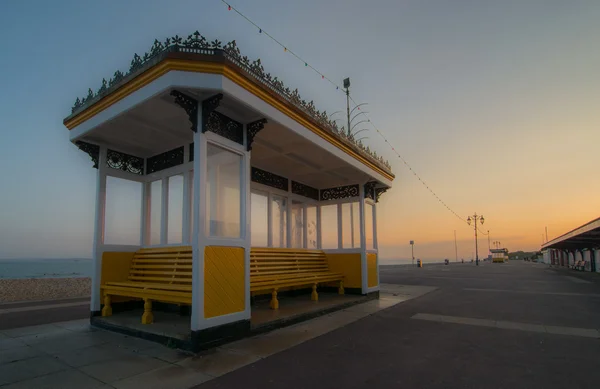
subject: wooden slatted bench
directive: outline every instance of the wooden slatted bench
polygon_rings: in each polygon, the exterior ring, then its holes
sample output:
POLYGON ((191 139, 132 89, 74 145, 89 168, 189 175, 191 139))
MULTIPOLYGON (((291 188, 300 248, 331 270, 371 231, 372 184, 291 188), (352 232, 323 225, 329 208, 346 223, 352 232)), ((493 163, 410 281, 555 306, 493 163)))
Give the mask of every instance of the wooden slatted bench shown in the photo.
POLYGON ((100 286, 104 294, 104 306, 102 310, 102 316, 112 316, 111 296, 123 296, 144 299, 144 313, 142 317, 142 324, 149 324, 153 322, 152 301, 156 301, 168 303, 192 304, 192 249, 189 245, 179 247, 147 248, 141 249, 134 254, 129 272, 128 281, 120 282, 108 282, 100 286))
MULTIPOLYGON (((102 316, 112 316, 111 296, 122 296, 144 299, 144 312, 142 316, 142 324, 149 324, 153 322, 152 301, 190 305, 192 301, 192 250, 190 246, 180 247, 148 248, 141 249, 134 254, 128 276, 128 281, 107 282, 100 286, 104 296, 102 316)), ((303 286, 312 286, 311 300, 318 301, 317 285, 325 283, 339 282, 338 292, 344 295, 343 275, 329 270, 324 252, 319 250, 252 248, 250 258, 250 292, 270 291, 272 296, 270 308, 279 309, 277 294, 280 288, 303 286)))
POLYGON ((271 309, 279 309, 277 295, 279 288, 301 286, 312 286, 311 300, 318 301, 317 286, 322 283, 339 282, 338 294, 344 294, 343 281, 344 275, 329 270, 324 252, 320 250, 313 250, 276 248, 252 248, 250 258, 250 292, 271 291, 272 296, 270 304, 271 309))

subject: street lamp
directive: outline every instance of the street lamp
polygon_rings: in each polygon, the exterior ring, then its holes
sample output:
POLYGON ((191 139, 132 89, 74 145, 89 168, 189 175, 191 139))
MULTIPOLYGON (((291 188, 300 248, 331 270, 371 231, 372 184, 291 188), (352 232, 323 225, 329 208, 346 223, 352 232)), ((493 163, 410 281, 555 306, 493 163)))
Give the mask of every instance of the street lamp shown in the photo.
POLYGON ((476 250, 476 263, 477 267, 479 265, 478 254, 478 245, 477 234, 478 230, 477 225, 478 220, 482 226, 484 222, 484 218, 483 215, 477 215, 476 213, 472 216, 467 217, 467 222, 470 226, 473 221, 474 223, 475 236, 476 250))
POLYGON ((414 266, 414 240, 410 240, 411 249, 412 259, 412 263, 414 266))
POLYGON ((494 241, 493 244, 497 250, 498 248, 499 250, 501 243, 500 241, 494 241))

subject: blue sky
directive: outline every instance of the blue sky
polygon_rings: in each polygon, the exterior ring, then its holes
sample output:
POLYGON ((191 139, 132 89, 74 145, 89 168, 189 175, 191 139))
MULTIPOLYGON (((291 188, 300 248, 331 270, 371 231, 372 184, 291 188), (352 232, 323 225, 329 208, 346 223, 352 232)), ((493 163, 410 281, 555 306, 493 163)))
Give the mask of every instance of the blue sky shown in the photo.
MULTIPOLYGON (((538 248, 545 225, 553 237, 598 216, 600 181, 595 179, 600 119, 600 53, 597 42, 600 32, 600 2, 591 1, 321 1, 231 0, 233 4, 332 79, 352 78, 352 93, 357 102, 368 102, 372 118, 404 157, 454 210, 465 216, 476 211, 485 215, 494 240, 500 240, 513 250, 538 248)), ((68 132, 61 124, 77 96, 85 96, 88 87, 96 88, 117 69, 126 70, 134 53, 148 51, 154 39, 200 31, 205 37, 226 42, 234 39, 249 58, 261 58, 266 68, 328 113, 344 108, 344 97, 217 0, 191 1, 7 1, 3 2, 0 14, 0 124, 0 174, 4 182, 0 196, 0 258, 31 257, 90 257, 92 244, 95 173, 87 157, 68 141, 68 132)), ((383 254, 389 257, 410 257, 409 239, 416 239, 422 257, 449 257, 454 251, 453 230, 459 237, 459 256, 469 257, 472 251, 472 231, 435 201, 372 130, 367 143, 389 159, 397 176, 394 189, 384 196, 379 226, 383 254)))

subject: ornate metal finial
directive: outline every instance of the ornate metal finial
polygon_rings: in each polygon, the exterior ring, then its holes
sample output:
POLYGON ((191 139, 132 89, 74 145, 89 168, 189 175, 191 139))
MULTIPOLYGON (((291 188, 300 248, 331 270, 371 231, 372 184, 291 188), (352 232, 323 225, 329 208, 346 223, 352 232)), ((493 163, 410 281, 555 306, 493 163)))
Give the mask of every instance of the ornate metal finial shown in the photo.
POLYGON ((264 119, 264 118, 248 124, 247 127, 247 151, 251 151, 252 149, 252 144, 256 135, 263 129, 265 124, 267 123, 267 119, 264 119))
POLYGON ((193 132, 197 132, 197 122, 198 104, 197 100, 187 95, 175 90, 173 90, 170 94, 175 97, 175 103, 185 110, 188 115, 188 118, 191 123, 191 129, 193 132))
POLYGON ((208 119, 210 115, 220 104, 223 97, 223 93, 219 93, 207 99, 202 102, 202 133, 207 132, 207 127, 208 119))
POLYGON ((75 143, 79 149, 87 153, 90 157, 93 162, 94 163, 93 168, 98 168, 99 155, 100 147, 97 145, 81 141, 76 141, 76 143, 75 143))

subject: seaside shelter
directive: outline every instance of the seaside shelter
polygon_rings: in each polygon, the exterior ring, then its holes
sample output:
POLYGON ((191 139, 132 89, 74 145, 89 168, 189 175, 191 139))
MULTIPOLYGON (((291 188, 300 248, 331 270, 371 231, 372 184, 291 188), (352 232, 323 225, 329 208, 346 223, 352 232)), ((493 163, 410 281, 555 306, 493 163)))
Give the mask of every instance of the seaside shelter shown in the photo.
POLYGON ((593 220, 570 231, 543 244, 542 247, 544 262, 554 266, 583 269, 585 271, 600 272, 600 217, 593 220))
POLYGON ((116 71, 109 80, 103 79, 99 89, 77 99, 70 115, 63 120, 73 144, 89 155, 97 172, 97 184, 91 301, 92 320, 120 315, 118 306, 133 302, 143 303, 143 312, 137 320, 147 328, 157 324, 154 315, 158 306, 175 306, 187 311, 189 331, 203 342, 222 332, 243 332, 249 329, 255 299, 265 294, 271 310, 279 309, 281 293, 291 293, 317 306, 320 293, 378 296, 379 272, 377 229, 378 199, 391 187, 394 177, 389 164, 316 108, 265 70, 260 60, 251 61, 240 53, 235 41, 223 44, 217 40, 211 42, 196 32, 185 38, 177 36, 156 42, 144 56, 135 54, 127 72, 116 71))
POLYGON ((494 263, 501 263, 508 262, 508 249, 504 248, 500 248, 496 249, 490 249, 492 261, 494 263))

